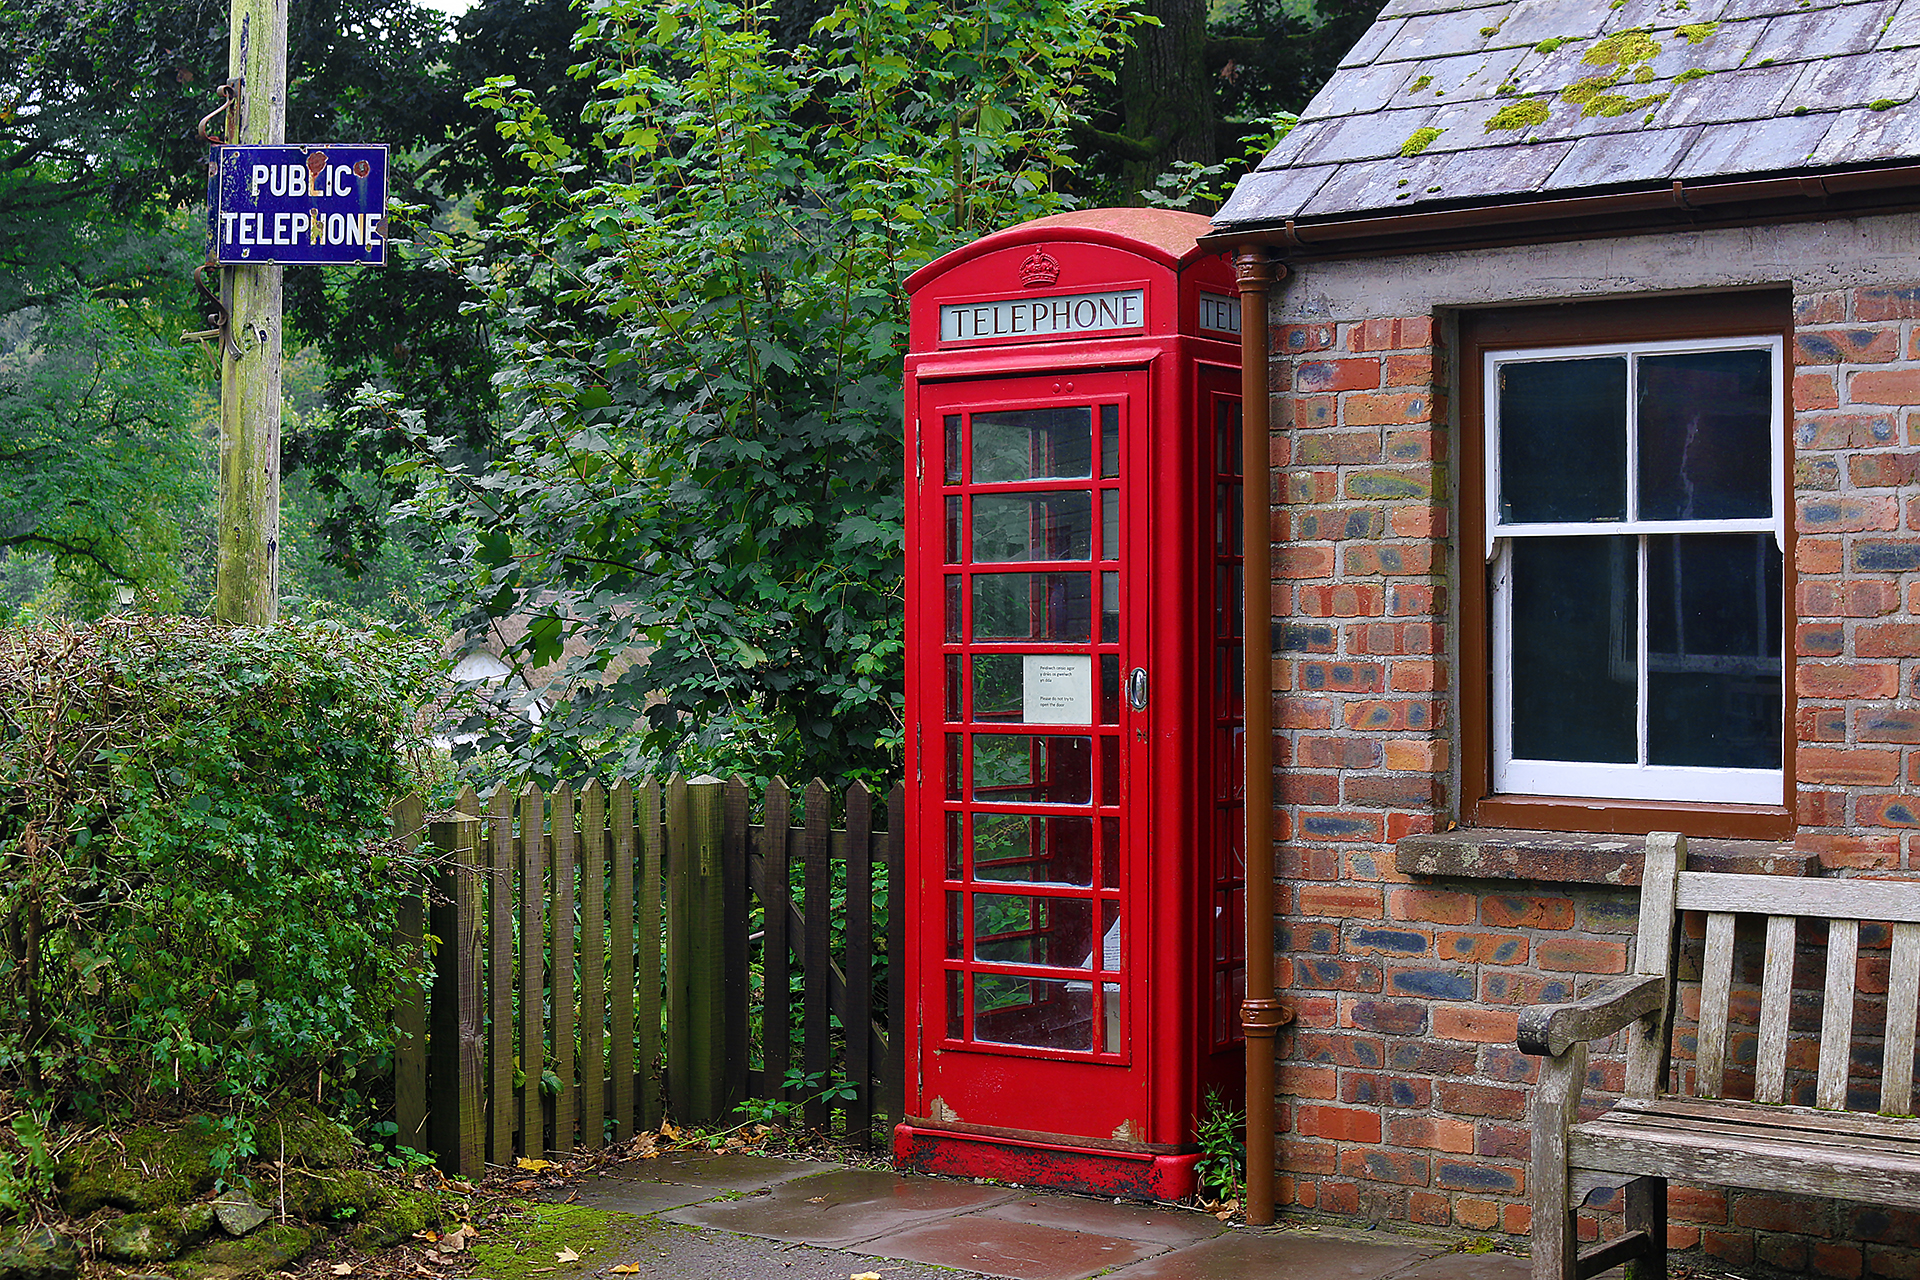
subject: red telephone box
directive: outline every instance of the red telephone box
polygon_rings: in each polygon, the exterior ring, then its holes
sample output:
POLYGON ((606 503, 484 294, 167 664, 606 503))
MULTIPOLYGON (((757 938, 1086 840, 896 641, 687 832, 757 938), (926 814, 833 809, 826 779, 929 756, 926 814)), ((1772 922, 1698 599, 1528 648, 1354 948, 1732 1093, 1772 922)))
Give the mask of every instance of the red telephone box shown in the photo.
POLYGON ((1209 1087, 1236 1102, 1244 1084, 1237 1011, 1244 989, 1241 733, 1243 724, 1239 307, 1230 266, 1196 247, 1207 220, 1166 210, 1116 209, 1055 215, 999 232, 947 255, 910 277, 911 335, 906 367, 907 484, 908 954, 902 961, 908 1116, 894 1134, 897 1162, 920 1169, 1169 1200, 1194 1191, 1195 1123, 1209 1087))

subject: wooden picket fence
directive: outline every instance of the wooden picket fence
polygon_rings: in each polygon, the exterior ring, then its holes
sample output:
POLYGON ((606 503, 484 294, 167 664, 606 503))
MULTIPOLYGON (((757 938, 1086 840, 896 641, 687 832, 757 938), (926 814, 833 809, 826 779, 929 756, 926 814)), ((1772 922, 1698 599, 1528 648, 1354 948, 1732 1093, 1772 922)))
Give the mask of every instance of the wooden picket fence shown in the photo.
POLYGON ((796 824, 790 787, 775 779, 760 798, 760 821, 745 782, 704 779, 554 789, 496 787, 484 799, 469 788, 449 813, 425 815, 418 799, 395 808, 395 833, 432 840, 438 868, 434 884, 405 904, 397 927, 402 946, 431 940, 431 981, 404 996, 395 1012, 395 1114, 401 1143, 434 1154, 444 1169, 470 1174, 526 1156, 593 1148, 657 1126, 665 1115, 696 1126, 738 1121, 734 1109, 749 1097, 784 1103, 810 1128, 838 1128, 854 1141, 869 1141, 903 1096, 899 1037, 889 1034, 884 981, 904 953, 897 905, 877 933, 873 909, 904 882, 904 789, 888 796, 886 828, 876 828, 872 794, 857 782, 836 800, 818 779, 807 787, 796 824), (854 1089, 851 1101, 821 1097, 823 1083, 843 1080, 854 1089), (837 878, 845 897, 840 940, 830 906, 837 878), (793 1067, 813 1082, 798 1091, 786 1087, 793 1067), (829 825, 836 807, 845 815, 841 830, 829 825))

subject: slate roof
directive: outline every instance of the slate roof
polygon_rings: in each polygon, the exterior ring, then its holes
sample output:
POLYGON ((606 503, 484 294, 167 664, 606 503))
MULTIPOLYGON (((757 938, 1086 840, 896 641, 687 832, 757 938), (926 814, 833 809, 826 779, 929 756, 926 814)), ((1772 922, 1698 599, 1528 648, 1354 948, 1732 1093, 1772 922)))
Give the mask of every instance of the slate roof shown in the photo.
POLYGON ((1920 0, 1391 0, 1280 145, 1240 185, 1213 221, 1216 232, 1565 195, 1862 166, 1920 158, 1920 0))

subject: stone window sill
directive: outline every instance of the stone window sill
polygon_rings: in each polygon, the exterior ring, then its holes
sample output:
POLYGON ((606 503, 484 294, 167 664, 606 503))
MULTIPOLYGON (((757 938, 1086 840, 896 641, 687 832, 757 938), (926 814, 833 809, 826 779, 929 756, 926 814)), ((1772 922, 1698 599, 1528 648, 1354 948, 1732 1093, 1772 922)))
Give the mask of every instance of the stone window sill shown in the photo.
MULTIPOLYGON (((1453 878, 1628 886, 1640 885, 1645 836, 1471 828, 1403 837, 1395 844, 1395 864, 1399 873, 1428 878, 1453 878)), ((1690 837, 1687 841, 1687 862, 1689 870, 1808 877, 1819 876, 1819 860, 1816 854, 1795 852, 1791 841, 1783 842, 1690 837)))

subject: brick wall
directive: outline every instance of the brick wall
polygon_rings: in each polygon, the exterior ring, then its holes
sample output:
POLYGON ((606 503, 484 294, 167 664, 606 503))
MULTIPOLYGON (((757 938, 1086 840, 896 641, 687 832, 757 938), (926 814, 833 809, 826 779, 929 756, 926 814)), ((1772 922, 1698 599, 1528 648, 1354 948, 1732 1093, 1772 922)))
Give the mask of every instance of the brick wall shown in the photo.
MULTIPOLYGON (((1453 427, 1445 326, 1429 314, 1352 315, 1276 324, 1271 332, 1277 837, 1281 842, 1277 982, 1296 1019, 1280 1039, 1280 1205, 1518 1236, 1529 1231, 1526 1105, 1535 1064, 1512 1046, 1519 1007, 1564 998, 1629 965, 1635 892, 1522 881, 1418 880, 1395 872, 1394 841, 1445 827, 1457 814, 1451 599, 1453 427)), ((1797 844, 1835 871, 1920 868, 1920 526, 1920 286, 1797 291, 1792 369, 1795 608, 1797 844)), ((1920 1218, 1872 1208, 1676 1187, 1670 1243, 1736 1265, 1847 1276, 1920 1274, 1920 1218)), ((1618 1045, 1597 1045, 1589 1085, 1618 1090, 1624 1073, 1618 1045)), ((1587 1239, 1617 1231, 1617 1204, 1582 1214, 1587 1239)))

